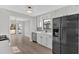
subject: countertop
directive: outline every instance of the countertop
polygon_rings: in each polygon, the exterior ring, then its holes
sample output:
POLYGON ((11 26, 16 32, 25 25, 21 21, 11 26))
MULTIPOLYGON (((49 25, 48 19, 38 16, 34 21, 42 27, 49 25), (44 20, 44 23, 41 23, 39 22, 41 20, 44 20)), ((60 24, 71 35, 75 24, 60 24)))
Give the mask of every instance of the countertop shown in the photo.
POLYGON ((51 35, 53 34, 49 32, 37 31, 34 33, 38 33, 45 34, 51 35))

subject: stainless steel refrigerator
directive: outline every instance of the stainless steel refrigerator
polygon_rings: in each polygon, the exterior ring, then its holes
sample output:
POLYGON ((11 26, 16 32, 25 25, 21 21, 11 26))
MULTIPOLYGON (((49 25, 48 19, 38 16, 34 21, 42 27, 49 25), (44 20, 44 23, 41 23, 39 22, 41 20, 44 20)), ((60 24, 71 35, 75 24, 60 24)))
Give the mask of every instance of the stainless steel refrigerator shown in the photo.
POLYGON ((77 13, 76 15, 72 15, 64 16, 56 18, 53 19, 53 47, 52 52, 55 54, 78 54, 78 31, 79 33, 78 29, 79 27, 78 26, 78 22, 79 16, 77 13))

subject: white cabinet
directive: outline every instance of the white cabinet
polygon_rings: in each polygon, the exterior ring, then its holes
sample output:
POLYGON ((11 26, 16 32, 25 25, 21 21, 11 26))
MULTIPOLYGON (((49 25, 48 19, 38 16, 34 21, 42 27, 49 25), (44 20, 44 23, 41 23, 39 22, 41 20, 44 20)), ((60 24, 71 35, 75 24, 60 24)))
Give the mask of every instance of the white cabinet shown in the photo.
POLYGON ((42 38, 41 41, 43 46, 47 46, 47 43, 46 34, 42 34, 42 38))
POLYGON ((43 33, 37 33, 37 42, 42 45, 51 49, 52 49, 52 35, 51 34, 43 33))
POLYGON ((40 33, 37 33, 37 41, 40 45, 42 43, 41 40, 42 37, 41 37, 40 33))
POLYGON ((52 49, 52 35, 47 35, 47 47, 51 49, 52 49))
POLYGON ((46 46, 46 41, 47 43, 46 39, 46 35, 39 33, 37 33, 37 42, 42 45, 45 46, 46 46))

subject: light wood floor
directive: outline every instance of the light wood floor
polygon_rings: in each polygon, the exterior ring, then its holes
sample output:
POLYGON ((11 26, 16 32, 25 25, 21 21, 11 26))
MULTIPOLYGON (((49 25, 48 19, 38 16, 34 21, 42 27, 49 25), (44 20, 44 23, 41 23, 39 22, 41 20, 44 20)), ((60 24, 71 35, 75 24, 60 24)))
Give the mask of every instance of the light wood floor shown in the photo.
POLYGON ((18 38, 17 41, 16 46, 17 46, 20 51, 21 52, 16 52, 16 54, 52 54, 52 50, 37 43, 32 42, 30 41, 26 38, 22 38, 21 37, 22 41, 18 42, 18 38))

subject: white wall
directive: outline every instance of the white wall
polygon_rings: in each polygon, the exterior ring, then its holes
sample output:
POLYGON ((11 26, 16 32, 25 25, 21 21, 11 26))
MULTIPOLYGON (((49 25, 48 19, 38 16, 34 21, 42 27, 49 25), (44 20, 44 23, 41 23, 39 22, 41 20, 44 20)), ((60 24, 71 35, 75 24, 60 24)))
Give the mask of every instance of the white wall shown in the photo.
POLYGON ((30 37, 30 21, 29 20, 25 22, 25 36, 26 36, 30 37))
POLYGON ((35 18, 31 18, 27 21, 25 21, 25 36, 28 36, 31 40, 32 35, 33 34, 31 33, 36 31, 36 19, 35 18))
POLYGON ((7 15, 7 13, 6 15, 4 11, 3 13, 0 9, 0 36, 1 34, 5 35, 9 35, 9 19, 7 15))
MULTIPOLYGON (((11 21, 10 20, 10 16, 13 16, 17 18, 17 17, 20 18, 27 19, 23 21, 25 21, 29 19, 29 20, 33 18, 32 17, 19 13, 11 11, 6 10, 4 9, 0 9, 0 34, 4 34, 9 36, 10 39, 10 34, 9 30, 10 32, 10 27, 11 21)), ((28 35, 27 33, 25 34, 28 35)), ((28 31, 24 31, 26 32, 28 31)), ((26 27, 26 26, 25 25, 25 27, 26 27)))

